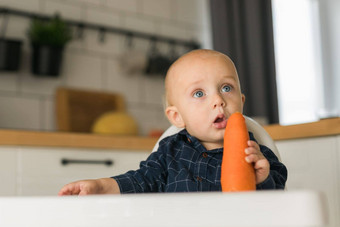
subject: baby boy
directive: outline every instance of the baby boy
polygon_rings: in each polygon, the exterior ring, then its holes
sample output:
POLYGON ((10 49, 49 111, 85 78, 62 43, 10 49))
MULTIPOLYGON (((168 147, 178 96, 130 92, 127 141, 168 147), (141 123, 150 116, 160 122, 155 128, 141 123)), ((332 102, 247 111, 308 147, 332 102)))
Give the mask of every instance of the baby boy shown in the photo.
MULTIPOLYGON (((216 51, 200 49, 192 51, 179 58, 168 70, 165 81, 166 101, 165 113, 170 122, 177 127, 185 129, 174 135, 165 138, 160 142, 158 150, 150 155, 146 161, 141 162, 139 169, 109 178, 77 181, 66 185, 60 190, 59 195, 75 195, 100 194, 158 192, 185 192, 222 191, 220 182, 224 132, 230 115, 236 112, 242 113, 245 97, 242 93, 236 69, 229 57, 216 51)), ((287 178, 287 169, 269 148, 257 144, 251 132, 247 150, 245 148, 246 161, 253 164, 255 169, 257 189, 284 189, 287 178)))

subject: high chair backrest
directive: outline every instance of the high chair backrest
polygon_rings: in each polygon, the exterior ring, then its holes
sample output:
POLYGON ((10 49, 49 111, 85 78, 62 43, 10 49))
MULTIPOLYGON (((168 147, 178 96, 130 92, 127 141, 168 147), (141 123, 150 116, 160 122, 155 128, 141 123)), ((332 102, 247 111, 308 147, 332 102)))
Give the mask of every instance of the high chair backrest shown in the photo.
MULTIPOLYGON (((246 123, 248 130, 249 131, 253 133, 255 138, 259 144, 266 146, 272 150, 273 152, 278 158, 281 162, 281 158, 277 148, 273 140, 263 127, 258 123, 254 120, 249 117, 245 116, 246 123)), ((162 135, 157 142, 152 151, 153 153, 157 150, 159 145, 159 141, 166 137, 170 136, 182 130, 182 128, 178 128, 174 126, 170 126, 162 135)))

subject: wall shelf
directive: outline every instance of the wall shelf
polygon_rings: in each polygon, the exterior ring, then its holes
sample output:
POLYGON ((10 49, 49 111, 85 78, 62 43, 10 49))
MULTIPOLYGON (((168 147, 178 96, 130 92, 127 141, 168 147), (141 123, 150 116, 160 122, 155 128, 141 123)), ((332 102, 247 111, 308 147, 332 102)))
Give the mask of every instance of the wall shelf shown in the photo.
MULTIPOLYGON (((154 42, 163 42, 168 43, 172 45, 177 45, 184 46, 189 48, 194 49, 200 48, 200 44, 192 40, 191 41, 163 36, 142 32, 121 28, 92 23, 87 23, 80 21, 66 19, 62 19, 70 26, 76 27, 81 30, 86 29, 97 30, 103 38, 105 33, 115 33, 120 35, 124 35, 131 38, 148 39, 154 42)), ((12 15, 24 17, 33 19, 52 20, 53 16, 24 11, 22 10, 12 9, 4 7, 0 7, 0 15, 12 15)))

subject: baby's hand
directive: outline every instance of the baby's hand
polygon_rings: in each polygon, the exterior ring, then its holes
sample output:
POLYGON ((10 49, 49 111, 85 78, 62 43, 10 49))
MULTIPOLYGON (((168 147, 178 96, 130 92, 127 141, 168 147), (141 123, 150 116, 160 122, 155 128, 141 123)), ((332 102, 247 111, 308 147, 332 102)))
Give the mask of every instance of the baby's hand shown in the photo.
POLYGON ((270 167, 270 165, 268 161, 264 156, 260 150, 260 148, 258 144, 254 141, 249 140, 248 143, 249 147, 245 149, 246 156, 245 160, 249 163, 254 163, 255 172, 256 178, 256 184, 262 183, 269 175, 270 167))
POLYGON ((119 187, 117 183, 114 179, 110 178, 100 178, 102 179, 88 180, 83 180, 70 183, 66 185, 60 190, 58 194, 59 196, 68 195, 79 195, 100 194, 114 194, 119 193, 119 187))
POLYGON ((99 183, 96 181, 98 180, 80 180, 82 181, 78 181, 70 183, 66 185, 59 191, 58 195, 80 195, 97 194, 99 190, 99 183))

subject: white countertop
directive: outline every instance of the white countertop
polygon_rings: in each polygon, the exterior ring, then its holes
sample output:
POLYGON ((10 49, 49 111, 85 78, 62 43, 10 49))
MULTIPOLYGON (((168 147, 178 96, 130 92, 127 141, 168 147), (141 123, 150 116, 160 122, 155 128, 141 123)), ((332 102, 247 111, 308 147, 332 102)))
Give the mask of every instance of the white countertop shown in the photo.
POLYGON ((242 227, 255 226, 268 227, 319 227, 326 226, 327 220, 326 200, 322 194, 312 191, 263 191, 259 192, 231 193, 210 192, 198 193, 154 194, 114 195, 75 197, 77 196, 59 197, 0 197, 0 226, 12 227, 21 226, 29 227, 48 226, 57 226, 70 227, 79 226, 86 227, 125 226, 133 227, 146 226, 150 227, 155 226, 187 226, 242 227))

